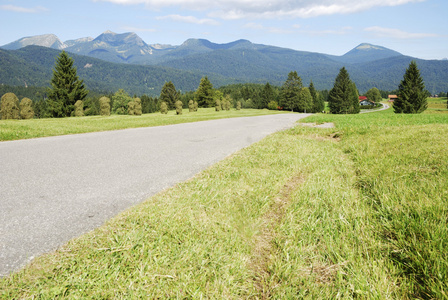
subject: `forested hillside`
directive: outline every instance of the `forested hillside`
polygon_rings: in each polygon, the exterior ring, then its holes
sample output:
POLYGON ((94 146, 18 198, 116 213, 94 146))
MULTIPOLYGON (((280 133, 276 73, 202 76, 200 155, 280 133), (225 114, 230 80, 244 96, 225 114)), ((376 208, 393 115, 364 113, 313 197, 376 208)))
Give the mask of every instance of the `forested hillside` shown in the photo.
MULTIPOLYGON (((141 94, 156 95, 160 94, 161 88, 165 82, 172 81, 179 90, 186 91, 195 90, 203 74, 197 72, 176 70, 168 67, 151 66, 147 66, 112 63, 90 57, 71 54, 69 55, 74 58, 79 77, 84 80, 87 88, 91 90, 113 92, 119 89, 123 89, 132 94, 141 94)), ((15 86, 48 86, 51 78, 56 56, 61 52, 59 50, 36 46, 29 46, 27 47, 14 51, 0 49, 0 84, 15 86)), ((220 75, 211 75, 210 78, 218 85, 222 85, 235 82, 220 75)))

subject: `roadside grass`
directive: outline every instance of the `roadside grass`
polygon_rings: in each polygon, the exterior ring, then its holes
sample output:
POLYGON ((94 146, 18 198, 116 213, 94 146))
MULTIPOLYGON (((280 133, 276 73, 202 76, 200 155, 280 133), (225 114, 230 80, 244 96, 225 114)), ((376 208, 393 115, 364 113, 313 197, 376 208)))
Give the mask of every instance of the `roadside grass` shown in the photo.
POLYGON ((199 108, 198 112, 191 113, 185 108, 182 115, 176 115, 175 111, 171 111, 166 115, 159 113, 144 114, 140 116, 118 115, 112 115, 108 117, 94 116, 62 118, 35 119, 27 120, 0 120, 0 141, 24 139, 39 137, 63 135, 101 131, 116 130, 130 128, 158 126, 225 118, 243 117, 282 113, 278 111, 247 109, 215 112, 214 108, 199 108))
POLYGON ((218 163, 190 180, 164 191, 114 218, 98 229, 71 241, 59 250, 36 259, 26 268, 0 280, 0 299, 106 298, 127 298, 296 299, 409 299, 448 299, 448 205, 448 162, 446 158, 446 137, 448 133, 448 114, 395 115, 391 109, 370 114, 354 115, 338 115, 320 114, 309 117, 303 122, 335 122, 336 128, 325 129, 300 126, 274 134, 218 163))

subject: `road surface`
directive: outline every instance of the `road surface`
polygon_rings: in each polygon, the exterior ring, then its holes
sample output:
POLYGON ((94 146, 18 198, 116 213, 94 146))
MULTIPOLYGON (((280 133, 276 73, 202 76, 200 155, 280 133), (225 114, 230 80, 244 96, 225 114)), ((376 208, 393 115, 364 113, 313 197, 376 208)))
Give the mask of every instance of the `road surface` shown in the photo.
POLYGON ((217 120, 157 127, 132 129, 5 142, 0 143, 0 276, 4 276, 20 268, 37 256, 56 249, 69 240, 102 225, 108 219, 164 189, 189 178, 220 160, 276 131, 293 126, 296 121, 310 114, 280 114, 275 115, 217 120))

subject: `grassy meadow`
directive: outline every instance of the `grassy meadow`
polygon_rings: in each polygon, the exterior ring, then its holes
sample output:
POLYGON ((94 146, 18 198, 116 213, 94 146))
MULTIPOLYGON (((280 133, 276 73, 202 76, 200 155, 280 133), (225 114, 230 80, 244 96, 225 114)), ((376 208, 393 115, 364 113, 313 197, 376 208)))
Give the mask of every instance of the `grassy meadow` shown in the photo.
POLYGON ((60 118, 35 119, 27 120, 0 120, 0 141, 24 139, 40 137, 103 131, 116 130, 130 128, 158 126, 217 119, 225 118, 254 116, 279 113, 285 112, 264 110, 246 109, 215 112, 215 108, 200 108, 197 112, 191 113, 186 109, 184 109, 182 115, 176 115, 176 111, 169 111, 167 115, 159 113, 145 114, 140 116, 118 115, 112 115, 107 117, 95 116, 60 118))
POLYGON ((238 152, 187 181, 162 192, 112 219, 100 228, 69 242, 60 249, 36 259, 24 269, 0 280, 0 299, 57 299, 61 298, 126 299, 141 298, 186 299, 353 299, 448 299, 448 162, 447 157, 448 111, 428 111, 419 115, 397 115, 390 110, 358 115, 317 114, 301 121, 317 123, 333 122, 337 127, 324 129, 298 125, 291 129, 271 135, 259 142, 238 152))

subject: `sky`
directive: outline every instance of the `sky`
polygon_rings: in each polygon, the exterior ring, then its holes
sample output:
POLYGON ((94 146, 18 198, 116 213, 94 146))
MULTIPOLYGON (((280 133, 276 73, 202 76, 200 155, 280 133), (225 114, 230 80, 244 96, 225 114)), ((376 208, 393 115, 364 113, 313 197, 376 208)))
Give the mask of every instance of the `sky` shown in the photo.
POLYGON ((189 38, 203 38, 215 43, 227 43, 242 39, 247 39, 254 43, 335 55, 342 55, 364 42, 385 47, 413 57, 424 59, 439 59, 448 58, 448 0, 247 0, 52 0, 0 0, 0 45, 4 45, 24 37, 45 34, 55 34, 63 41, 85 37, 95 37, 108 30, 118 33, 135 32, 148 44, 162 44, 179 45, 189 38))

